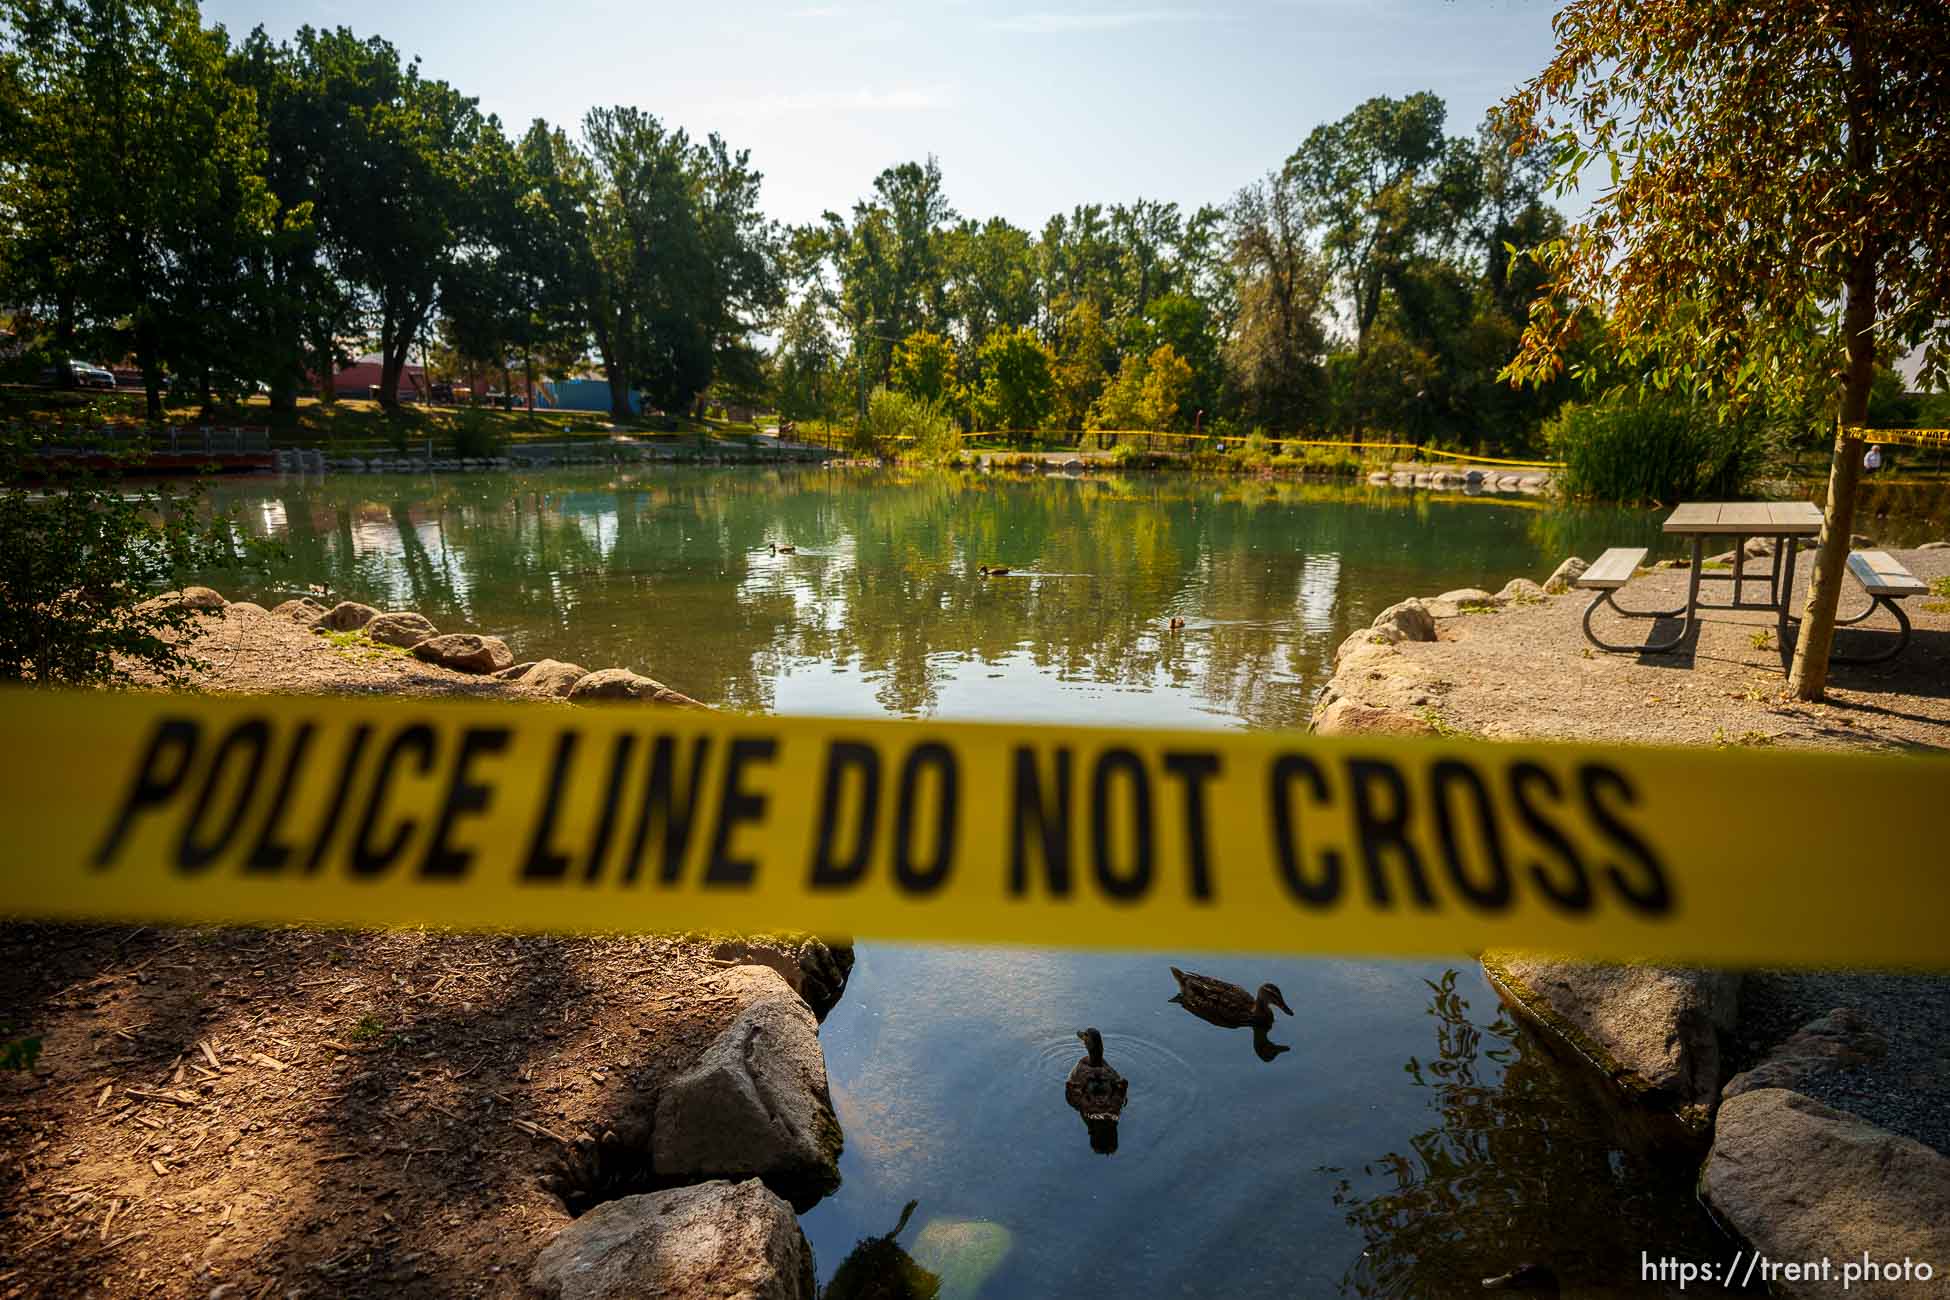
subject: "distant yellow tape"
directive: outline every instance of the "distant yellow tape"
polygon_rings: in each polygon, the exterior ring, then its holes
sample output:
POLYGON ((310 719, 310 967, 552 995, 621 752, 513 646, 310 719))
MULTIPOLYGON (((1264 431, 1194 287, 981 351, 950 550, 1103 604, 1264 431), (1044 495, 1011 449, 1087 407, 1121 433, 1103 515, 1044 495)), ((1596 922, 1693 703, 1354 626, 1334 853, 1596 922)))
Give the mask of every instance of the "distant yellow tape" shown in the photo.
POLYGON ((1932 758, 1685 749, 766 717, 634 707, 572 709, 471 703, 14 691, 0 702, 0 912, 29 918, 199 922, 285 922, 595 931, 792 928, 886 939, 1285 953, 1451 954, 1507 944, 1576 954, 1731 964, 1799 963, 1950 967, 1950 894, 1941 825, 1950 764, 1932 758))
POLYGON ((1866 441, 1887 444, 1904 444, 1922 446, 1950 446, 1950 429, 1877 429, 1851 426, 1846 431, 1849 435, 1866 441))

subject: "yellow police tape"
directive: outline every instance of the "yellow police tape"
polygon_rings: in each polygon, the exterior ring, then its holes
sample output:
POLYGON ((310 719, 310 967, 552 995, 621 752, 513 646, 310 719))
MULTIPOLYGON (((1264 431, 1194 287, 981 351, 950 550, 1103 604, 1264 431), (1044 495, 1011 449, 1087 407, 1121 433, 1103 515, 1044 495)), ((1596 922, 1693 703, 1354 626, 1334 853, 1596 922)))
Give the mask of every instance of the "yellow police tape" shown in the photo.
POLYGON ((1943 831, 1950 764, 1931 758, 1712 750, 744 716, 707 712, 334 698, 14 692, 0 699, 0 912, 26 918, 204 922, 288 922, 598 931, 790 928, 891 939, 1295 953, 1447 954, 1500 945, 1699 962, 1950 966, 1950 887, 1943 831))
POLYGON ((1846 431, 1851 436, 1869 442, 1879 442, 1886 445, 1895 444, 1942 447, 1950 444, 1950 429, 1875 429, 1859 426, 1849 426, 1846 431))

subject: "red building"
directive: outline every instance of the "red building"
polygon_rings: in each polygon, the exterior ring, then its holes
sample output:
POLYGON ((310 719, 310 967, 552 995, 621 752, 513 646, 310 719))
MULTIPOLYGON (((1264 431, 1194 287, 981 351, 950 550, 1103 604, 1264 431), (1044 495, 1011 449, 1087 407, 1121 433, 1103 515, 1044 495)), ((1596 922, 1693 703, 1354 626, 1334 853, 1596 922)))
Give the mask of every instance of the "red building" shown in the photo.
MULTIPOLYGON (((377 353, 359 357, 352 365, 336 372, 332 378, 332 386, 336 396, 348 398, 367 398, 375 395, 382 378, 382 362, 377 353)), ((402 367, 397 398, 403 402, 421 402, 427 399, 427 380, 423 366, 409 363, 402 367)))

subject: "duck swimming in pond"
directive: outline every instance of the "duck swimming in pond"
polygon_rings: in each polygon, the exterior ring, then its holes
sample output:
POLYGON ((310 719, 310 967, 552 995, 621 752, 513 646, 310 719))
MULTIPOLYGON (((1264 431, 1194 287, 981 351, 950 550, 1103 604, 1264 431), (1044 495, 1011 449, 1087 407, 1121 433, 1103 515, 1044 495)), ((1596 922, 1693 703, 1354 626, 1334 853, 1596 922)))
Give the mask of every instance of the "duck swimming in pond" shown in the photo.
POLYGON ((1085 1043, 1086 1056, 1077 1062, 1065 1084, 1066 1101, 1085 1121, 1093 1150, 1101 1154, 1113 1154, 1117 1148, 1117 1125, 1128 1096, 1128 1082, 1104 1059, 1102 1035, 1094 1027, 1079 1031, 1076 1036, 1085 1043))
POLYGON ((771 543, 769 549, 774 554, 791 554, 796 553, 796 545, 780 545, 775 543, 771 543))
POLYGON ((1179 992, 1170 999, 1198 1017, 1221 1027, 1235 1028, 1248 1026, 1269 1027, 1273 1021, 1272 1008, 1276 1006, 1290 1016, 1294 1014, 1275 984, 1261 984, 1256 995, 1235 984, 1171 967, 1171 972, 1179 986, 1179 992))
POLYGON ((1010 568, 999 566, 983 565, 978 567, 978 575, 985 577, 994 577, 1007 576, 1010 572, 1010 568))
POLYGON ((1168 626, 1171 630, 1179 630, 1185 628, 1185 621, 1183 617, 1179 616, 1173 616, 1169 619, 1168 626))

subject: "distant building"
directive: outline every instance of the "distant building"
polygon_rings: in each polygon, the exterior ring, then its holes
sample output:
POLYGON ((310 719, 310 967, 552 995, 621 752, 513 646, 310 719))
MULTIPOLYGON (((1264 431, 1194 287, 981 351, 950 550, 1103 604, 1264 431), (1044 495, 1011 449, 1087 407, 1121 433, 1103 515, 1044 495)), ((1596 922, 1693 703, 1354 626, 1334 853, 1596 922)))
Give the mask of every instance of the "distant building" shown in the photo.
MULTIPOLYGON (((546 381, 537 385, 537 408, 572 411, 609 412, 612 408, 610 385, 605 378, 575 378, 564 380, 546 381)), ((643 414, 644 408, 641 393, 632 391, 629 398, 629 411, 635 415, 643 414)))
MULTIPOLYGON (((376 393, 382 378, 382 358, 376 353, 357 358, 350 366, 335 372, 330 383, 336 396, 348 398, 368 398, 376 393)), ((404 402, 421 402, 427 399, 428 383, 424 367, 409 363, 402 367, 398 390, 398 400, 404 402)))

